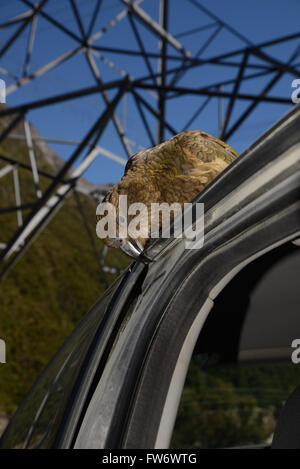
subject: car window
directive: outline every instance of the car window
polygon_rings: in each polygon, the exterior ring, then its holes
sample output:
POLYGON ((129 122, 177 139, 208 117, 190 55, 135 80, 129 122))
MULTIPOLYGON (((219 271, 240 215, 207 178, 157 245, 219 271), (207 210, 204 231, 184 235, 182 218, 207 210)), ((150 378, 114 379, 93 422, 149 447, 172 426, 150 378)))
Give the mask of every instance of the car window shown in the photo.
POLYGON ((198 339, 189 368, 178 412, 170 448, 195 448, 270 447, 279 414, 287 398, 300 383, 300 364, 292 360, 292 353, 296 350, 291 347, 293 341, 300 338, 300 292, 299 285, 300 263, 300 249, 289 243, 263 256, 239 273, 217 298, 198 339))
POLYGON ((50 447, 53 443, 72 391, 73 387, 81 368, 84 359, 106 310, 119 284, 120 278, 113 285, 94 306, 55 356, 38 380, 18 410, 7 430, 0 441, 3 448, 23 448, 50 447))

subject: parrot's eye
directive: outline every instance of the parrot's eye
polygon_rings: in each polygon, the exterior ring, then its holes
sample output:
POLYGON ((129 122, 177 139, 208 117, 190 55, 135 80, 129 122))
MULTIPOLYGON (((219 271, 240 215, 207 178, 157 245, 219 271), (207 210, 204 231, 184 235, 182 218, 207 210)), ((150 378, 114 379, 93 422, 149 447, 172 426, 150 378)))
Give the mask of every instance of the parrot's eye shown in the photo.
POLYGON ((128 160, 126 164, 124 172, 126 173, 132 166, 134 161, 134 159, 137 154, 138 153, 136 153, 132 155, 128 160))
POLYGON ((133 160, 129 159, 126 164, 124 172, 126 173, 130 168, 132 165, 132 161, 133 160))

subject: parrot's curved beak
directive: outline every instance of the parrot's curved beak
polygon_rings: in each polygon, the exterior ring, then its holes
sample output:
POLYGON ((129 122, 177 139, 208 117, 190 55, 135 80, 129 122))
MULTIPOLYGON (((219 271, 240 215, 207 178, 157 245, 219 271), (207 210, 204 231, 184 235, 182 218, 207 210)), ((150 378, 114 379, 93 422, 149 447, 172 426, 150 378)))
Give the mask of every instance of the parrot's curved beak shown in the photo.
POLYGON ((127 241, 123 244, 121 244, 120 248, 125 254, 134 259, 146 263, 153 262, 149 258, 142 253, 143 249, 143 246, 137 241, 127 241))
POLYGON ((134 244, 130 241, 128 241, 123 244, 123 246, 121 243, 120 249, 126 254, 131 257, 136 258, 141 254, 142 250, 138 246, 134 244))

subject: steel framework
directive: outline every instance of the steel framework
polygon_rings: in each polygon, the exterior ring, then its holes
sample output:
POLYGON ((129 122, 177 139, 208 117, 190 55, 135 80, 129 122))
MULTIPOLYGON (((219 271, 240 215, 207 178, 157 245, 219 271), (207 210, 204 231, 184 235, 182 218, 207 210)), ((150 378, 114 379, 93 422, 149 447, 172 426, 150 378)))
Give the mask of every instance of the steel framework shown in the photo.
MULTIPOLYGON (((163 141, 167 132, 173 135, 190 127, 213 99, 217 99, 225 112, 220 116, 219 137, 227 141, 236 132, 259 103, 274 103, 291 106, 291 98, 269 94, 284 74, 289 74, 292 79, 300 76, 299 65, 296 60, 300 52, 299 44, 292 50, 288 59, 284 62, 269 54, 269 48, 279 44, 291 43, 300 37, 300 32, 261 43, 255 44, 205 7, 197 0, 182 0, 179 4, 189 3, 206 19, 199 21, 199 27, 172 34, 168 28, 171 8, 178 8, 179 3, 166 0, 152 0, 159 5, 158 20, 151 16, 142 6, 143 0, 117 0, 119 11, 108 23, 97 28, 102 9, 109 0, 92 0, 93 4, 88 20, 84 23, 77 0, 62 0, 70 7, 77 25, 76 31, 55 17, 45 8, 54 0, 41 0, 34 3, 29 0, 17 0, 26 9, 20 14, 0 23, 0 31, 7 31, 7 41, 0 44, 0 59, 10 50, 21 35, 27 34, 27 44, 22 75, 17 76, 5 67, 0 67, 0 74, 11 82, 6 90, 8 96, 35 80, 41 80, 44 75, 65 64, 74 56, 83 54, 94 79, 96 85, 20 103, 11 107, 0 106, 0 119, 9 115, 8 123, 0 136, 0 143, 7 138, 24 138, 28 149, 28 164, 17 161, 9 155, 0 153, 0 159, 5 165, 0 168, 0 178, 12 171, 15 196, 15 206, 1 208, 0 215, 15 212, 17 217, 18 228, 10 240, 0 243, 0 263, 2 267, 0 278, 4 277, 65 201, 67 196, 74 191, 78 180, 99 154, 124 164, 126 159, 105 148, 99 146, 100 139, 109 122, 113 124, 126 156, 130 158, 134 143, 126 133, 125 127, 116 112, 127 95, 131 96, 136 107, 136 115, 144 127, 151 146, 163 141), (76 142, 52 138, 41 137, 44 141, 76 144, 76 148, 55 176, 39 169, 36 161, 34 148, 36 139, 32 136, 27 118, 29 111, 89 96, 101 96, 104 102, 103 111, 82 140, 76 142), (76 42, 76 47, 31 72, 32 52, 38 40, 37 21, 41 19, 76 42), (175 129, 168 116, 168 103, 185 95, 204 98, 192 106, 189 120, 183 128, 175 129), (210 84, 197 87, 180 83, 190 70, 200 71, 207 65, 213 65, 221 76, 224 68, 235 70, 233 78, 213 80, 210 84), (101 43, 102 36, 126 19, 136 42, 136 49, 108 46, 101 43), (228 52, 203 58, 203 54, 211 46, 222 31, 227 31, 243 46, 228 52), (20 168, 31 172, 37 198, 30 203, 22 204, 18 172, 20 168), (147 69, 147 73, 136 76, 118 66, 118 57, 138 58, 147 69), (198 49, 192 53, 180 40, 185 37, 195 37, 204 31, 210 32, 206 40, 195 40, 198 49), (259 77, 266 79, 263 87, 254 93, 241 91, 241 85, 259 77), (104 81, 102 77, 100 63, 120 74, 120 79, 104 81), (157 53, 150 50, 144 36, 146 29, 157 43, 157 53), (39 181, 40 175, 49 179, 49 187, 42 193, 39 181), (24 124, 24 137, 14 135, 13 131, 20 122, 24 124), (237 111, 237 102, 247 102, 247 108, 237 111), (80 163, 69 177, 73 166, 78 160, 80 163), (116 63, 106 57, 116 55, 116 63), (24 209, 30 212, 24 216, 24 209)), ((103 253, 98 264, 105 269, 103 253)))

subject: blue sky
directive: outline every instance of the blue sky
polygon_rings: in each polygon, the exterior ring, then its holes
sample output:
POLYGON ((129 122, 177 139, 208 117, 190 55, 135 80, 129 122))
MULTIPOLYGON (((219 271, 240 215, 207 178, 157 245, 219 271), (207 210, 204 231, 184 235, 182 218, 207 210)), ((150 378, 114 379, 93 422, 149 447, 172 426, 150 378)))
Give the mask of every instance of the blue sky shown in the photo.
MULTIPOLYGON (((255 44, 299 32, 300 4, 299 0, 255 0, 249 1, 227 0, 203 0, 201 3, 255 44)), ((80 140, 105 109, 104 101, 98 94, 88 97, 38 109, 30 112, 28 117, 43 137, 80 140)), ((77 54, 65 63, 9 95, 6 102, 11 106, 94 85, 95 81, 83 54, 77 54)), ((32 72, 64 53, 78 46, 77 42, 56 28, 43 18, 39 17, 37 25, 37 33, 30 66, 32 72)), ((235 134, 228 141, 238 152, 242 152, 289 109, 289 105, 261 103, 235 134)), ((210 18, 186 0, 170 0, 169 31, 175 36, 190 29, 212 23, 210 18)), ((126 135, 138 145, 132 145, 132 151, 151 146, 131 95, 127 94, 115 112, 125 127, 126 135)), ((183 76, 177 85, 199 87, 236 77, 237 67, 207 65, 192 70, 183 76)), ((205 101, 205 96, 184 96, 167 102, 167 120, 178 132, 182 130, 195 110, 205 101)), ((126 17, 97 41, 94 45, 138 50, 138 45, 126 17)), ((117 181, 122 175, 124 167, 100 155, 84 176, 94 183, 117 181)), ((26 29, 14 45, 1 59, 0 65, 19 77, 22 73, 29 28, 26 29)), ((43 10, 80 36, 80 33, 68 0, 49 0, 43 10)), ((200 58, 211 57, 245 47, 245 43, 229 32, 223 29, 200 58)), ((218 136, 218 98, 213 98, 205 110, 189 128, 202 130, 218 136)), ((112 61, 135 78, 148 75, 143 58, 131 57, 104 52, 105 58, 112 61)), ((125 7, 120 0, 104 0, 92 32, 99 30, 125 7)), ((109 124, 99 144, 117 155, 127 158, 113 125, 109 124)), ((28 9, 20 0, 0 0, 0 23, 28 9)), ((195 54, 213 32, 212 28, 196 34, 178 38, 185 48, 195 54)), ((299 39, 264 49, 268 54, 286 62, 300 41, 299 39)), ((290 98, 292 89, 291 84, 293 77, 286 74, 269 94, 290 98)), ((157 38, 143 26, 136 22, 147 51, 158 52, 157 38)), ((246 81, 241 85, 240 92, 250 94, 261 90, 270 78, 260 78, 246 81)), ((83 25, 87 28, 96 0, 76 0, 83 19, 83 25)), ((104 82, 121 78, 119 74, 96 57, 95 59, 104 82)), ((156 20, 158 19, 158 0, 145 0, 139 5, 156 20)), ((51 143, 52 148, 64 159, 71 155, 73 147, 51 143)), ((0 32, 0 48, 18 27, 14 26, 0 32)), ((234 107, 231 123, 250 102, 241 101, 234 107)), ((144 91, 139 92, 154 108, 157 102, 144 91)), ((168 54, 178 57, 179 53, 168 45, 168 54)), ((5 78, 8 87, 13 81, 0 73, 0 78, 5 78)), ((149 115, 150 126, 155 129, 155 120, 149 115)), ((178 65, 178 61, 169 61, 168 68, 178 65)), ((151 59, 152 68, 157 71, 157 62, 151 59)), ((228 85, 223 90, 231 91, 233 85, 228 85)), ((256 59, 252 59, 251 63, 263 63, 256 59)), ((115 91, 110 91, 110 98, 114 97, 115 91)), ((300 63, 300 57, 294 63, 300 63)), ((171 136, 168 132, 166 138, 171 136)))

